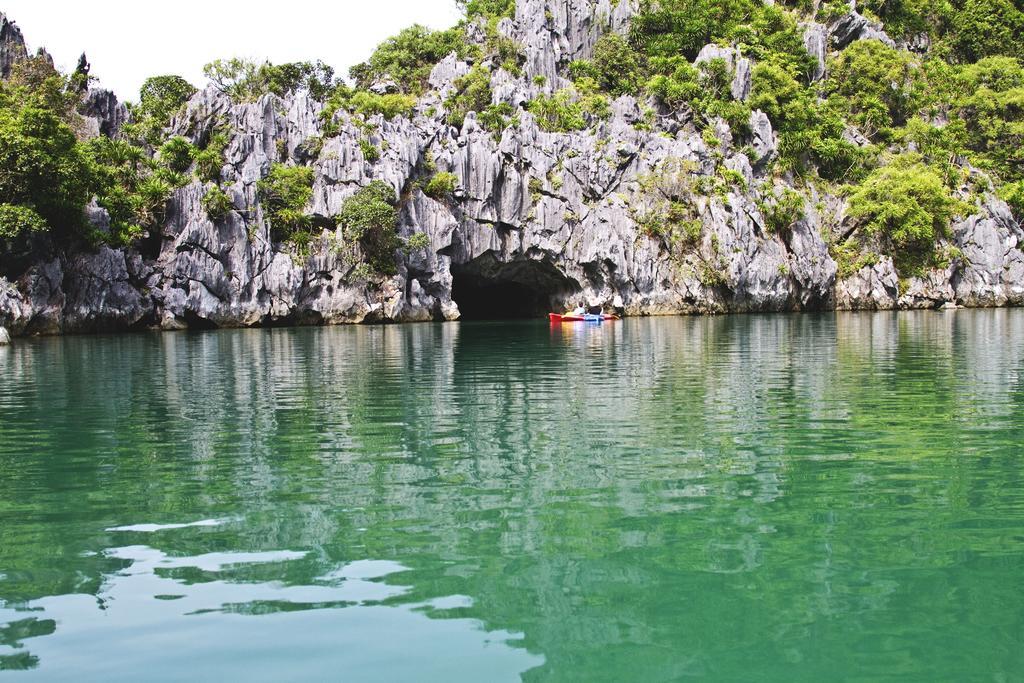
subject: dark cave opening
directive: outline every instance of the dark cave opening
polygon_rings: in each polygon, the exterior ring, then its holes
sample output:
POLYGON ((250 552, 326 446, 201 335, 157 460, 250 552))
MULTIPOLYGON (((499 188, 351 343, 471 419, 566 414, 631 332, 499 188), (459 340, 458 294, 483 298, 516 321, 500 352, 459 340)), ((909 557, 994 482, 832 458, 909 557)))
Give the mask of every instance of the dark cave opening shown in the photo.
POLYGON ((542 295, 526 286, 512 282, 489 283, 480 279, 469 276, 457 276, 454 281, 452 297, 459 306, 462 320, 485 320, 533 318, 545 315, 548 311, 548 297, 542 295))
POLYGON ((499 263, 492 258, 483 257, 468 264, 452 267, 453 281, 452 298, 459 308, 462 321, 544 318, 550 311, 555 309, 578 288, 552 265, 534 261, 499 263))
POLYGON ((184 310, 183 317, 188 329, 195 331, 210 331, 218 329, 218 325, 214 322, 206 318, 200 316, 192 310, 184 310))

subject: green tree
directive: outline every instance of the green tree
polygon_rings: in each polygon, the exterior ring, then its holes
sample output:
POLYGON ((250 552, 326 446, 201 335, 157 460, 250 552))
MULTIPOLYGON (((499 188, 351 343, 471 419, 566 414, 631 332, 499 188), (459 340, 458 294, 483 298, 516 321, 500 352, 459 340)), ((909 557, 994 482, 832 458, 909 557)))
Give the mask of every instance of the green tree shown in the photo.
POLYGON ((468 18, 480 17, 489 18, 494 18, 513 17, 515 13, 515 0, 456 0, 468 18))
POLYGON ((247 59, 233 58, 226 60, 216 60, 203 66, 204 74, 217 89, 240 102, 254 101, 267 94, 281 96, 305 88, 315 99, 325 99, 334 87, 333 69, 322 62, 297 62, 275 65, 269 62, 259 63, 247 59))
POLYGON ((96 193, 99 204, 110 213, 112 233, 110 241, 123 244, 128 243, 140 236, 148 228, 154 228, 163 219, 167 201, 173 191, 175 183, 170 182, 167 174, 161 172, 161 168, 150 159, 145 150, 123 139, 115 140, 101 136, 86 143, 85 148, 97 173, 96 193))
POLYGON ((202 200, 203 206, 211 220, 216 221, 222 221, 234 208, 232 198, 217 185, 211 185, 208 189, 202 200))
POLYGON ((355 81, 358 88, 367 89, 375 82, 387 78, 391 79, 402 92, 415 95, 421 94, 427 89, 429 76, 434 66, 451 52, 464 53, 466 46, 462 28, 455 28, 445 31, 433 31, 419 24, 407 28, 378 46, 368 61, 352 67, 349 74, 355 81))
POLYGON ((180 136, 176 136, 171 138, 160 147, 159 154, 160 162, 169 170, 175 173, 183 173, 191 167, 196 151, 190 142, 186 139, 180 136))
POLYGON ((458 179, 455 174, 448 172, 438 172, 423 187, 424 193, 435 199, 443 199, 451 196, 457 187, 458 179))
POLYGON ((260 65, 252 60, 237 58, 214 60, 203 67, 204 76, 209 79, 212 85, 219 90, 237 100, 244 101, 256 99, 266 92, 257 85, 260 65))
POLYGON ((652 75, 646 85, 648 91, 660 101, 668 106, 675 107, 697 100, 702 94, 700 83, 700 72, 681 56, 672 57, 655 57, 650 60, 652 75))
POLYGON ((640 9, 631 22, 630 41, 635 47, 650 56, 669 57, 681 55, 692 61, 704 45, 729 35, 739 24, 750 17, 756 6, 751 0, 642 0, 640 9))
POLYGON ((258 197, 266 218, 270 224, 272 236, 277 239, 288 239, 303 231, 308 231, 312 223, 311 217, 306 213, 306 208, 313 196, 312 188, 314 177, 313 170, 307 167, 273 164, 267 176, 257 183, 258 197))
POLYGON ((47 223, 34 209, 28 206, 9 204, 0 204, 0 245, 4 242, 10 243, 33 234, 43 233, 49 230, 47 223))
POLYGON ((752 76, 752 90, 750 104, 751 108, 762 110, 767 114, 776 128, 780 130, 794 130, 807 128, 814 120, 815 98, 813 92, 804 86, 784 67, 772 62, 757 63, 752 76))
POLYGON ((479 112, 478 120, 483 127, 490 132, 495 134, 503 132, 506 128, 518 126, 520 121, 517 111, 513 106, 507 103, 490 104, 479 112))
POLYGON ((583 109, 575 91, 571 89, 563 89, 551 95, 542 94, 528 104, 527 108, 536 118, 538 125, 544 130, 551 132, 569 132, 586 128, 587 124, 583 109))
POLYGON ((1019 2, 1015 4, 1010 0, 965 0, 960 4, 951 22, 955 30, 951 32, 948 40, 956 57, 965 62, 973 62, 985 57, 1002 55, 1013 56, 1024 59, 1024 45, 1021 40, 1024 30, 1024 13, 1019 2))
POLYGON ((875 137, 895 125, 901 125, 917 110, 920 103, 920 78, 922 74, 914 57, 908 53, 895 50, 876 40, 856 41, 831 62, 827 88, 837 105, 846 111, 868 137, 875 137))
POLYGON ((963 90, 969 94, 961 100, 958 114, 967 130, 967 145, 980 156, 978 163, 1008 180, 1024 179, 1024 71, 1017 59, 1006 57, 989 57, 967 67, 962 72, 963 90))
POLYGON ((344 202, 341 211, 336 218, 343 231, 344 238, 351 243, 359 243, 368 265, 379 274, 389 275, 396 272, 395 251, 403 244, 396 232, 398 216, 396 205, 397 198, 393 189, 382 181, 376 180, 358 191, 344 202))
POLYGON ((896 38, 910 37, 922 33, 934 36, 947 30, 953 17, 954 8, 950 0, 866 0, 864 6, 883 20, 887 33, 896 38))
POLYGON ((1010 207, 1019 222, 1024 222, 1024 181, 1018 181, 1013 183, 1009 183, 1000 189, 1000 196, 1010 207))
POLYGON ((448 110, 448 122, 453 126, 461 128, 467 114, 471 111, 481 112, 491 105, 492 95, 490 84, 490 72, 484 67, 476 64, 467 75, 455 79, 455 92, 446 100, 445 105, 448 110))
POLYGON ((625 94, 636 94, 642 83, 642 65, 639 56, 622 36, 611 32, 599 39, 595 46, 593 56, 593 64, 597 73, 597 80, 602 90, 616 97, 625 94))
POLYGON ((741 44, 744 53, 752 57, 759 63, 769 61, 784 68, 792 75, 806 82, 807 77, 817 62, 807 51, 803 42, 803 32, 796 16, 777 5, 764 4, 756 9, 752 21, 736 27, 731 33, 731 40, 741 44))
POLYGON ((964 206, 953 198, 938 173, 924 164, 918 155, 904 155, 893 160, 887 165, 873 171, 863 183, 853 191, 849 203, 849 214, 866 234, 880 240, 882 247, 890 253, 899 272, 903 275, 916 275, 933 262, 935 243, 938 238, 948 236, 950 222, 955 215, 964 210, 964 206))
POLYGON ((305 89, 315 100, 324 100, 332 90, 334 85, 334 69, 321 61, 311 62, 294 62, 277 65, 266 63, 260 68, 260 76, 266 83, 266 87, 269 92, 281 97, 298 90, 305 89))
POLYGON ((172 75, 165 75, 148 78, 143 84, 140 90, 140 100, 136 110, 137 115, 157 121, 164 125, 172 118, 197 91, 193 85, 180 76, 172 75))
POLYGON ((0 85, 0 204, 12 207, 5 210, 4 237, 10 238, 31 232, 39 232, 42 222, 58 237, 67 238, 83 228, 83 210, 93 193, 96 181, 95 169, 67 122, 45 102, 46 96, 41 97, 23 88, 0 85))

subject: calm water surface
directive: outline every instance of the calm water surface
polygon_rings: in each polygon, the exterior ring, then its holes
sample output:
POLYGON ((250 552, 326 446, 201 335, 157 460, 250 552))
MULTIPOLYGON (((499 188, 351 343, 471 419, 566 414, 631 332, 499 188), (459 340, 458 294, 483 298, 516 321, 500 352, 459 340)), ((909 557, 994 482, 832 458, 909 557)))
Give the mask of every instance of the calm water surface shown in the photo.
POLYGON ((50 680, 319 679, 363 681, 638 680, 1023 680, 1024 671, 1024 310, 656 319, 590 327, 512 323, 241 331, 24 340, 0 352, 0 678, 50 680))

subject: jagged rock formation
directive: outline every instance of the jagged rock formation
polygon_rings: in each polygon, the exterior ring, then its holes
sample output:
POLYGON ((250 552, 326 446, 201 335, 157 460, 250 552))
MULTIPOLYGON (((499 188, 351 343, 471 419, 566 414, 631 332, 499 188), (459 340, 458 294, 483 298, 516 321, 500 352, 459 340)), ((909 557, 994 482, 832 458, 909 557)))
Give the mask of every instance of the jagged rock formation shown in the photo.
POLYGON ((890 46, 894 46, 895 42, 885 33, 881 26, 870 21, 856 11, 852 11, 834 24, 831 30, 831 40, 836 49, 843 49, 856 40, 877 39, 890 46))
POLYGON ((8 19, 6 15, 0 12, 0 77, 7 78, 10 74, 14 64, 28 57, 26 45, 20 28, 8 19))
MULTIPOLYGON (((455 81, 472 66, 451 54, 434 68, 430 81, 434 92, 421 99, 412 118, 374 118, 371 141, 385 150, 378 161, 366 160, 358 144, 365 134, 344 114, 338 114, 339 134, 325 136, 321 104, 303 93, 238 105, 213 88, 197 93, 172 124, 172 132, 199 142, 219 123, 232 131, 220 182, 235 206, 223 220, 211 221, 202 205, 204 187, 197 182, 175 192, 162 230, 140 250, 102 248, 93 253, 57 255, 33 266, 14 284, 0 279, 0 322, 16 334, 76 332, 148 326, 165 328, 456 319, 485 301, 533 314, 583 302, 637 315, 682 313, 1019 305, 1024 299, 1024 234, 1005 204, 991 196, 953 230, 952 242, 965 256, 923 278, 901 282, 888 257, 841 280, 823 235, 844 221, 845 201, 830 196, 810 196, 802 217, 784 235, 770 232, 762 208, 781 182, 765 171, 778 146, 769 118, 757 110, 751 115, 752 151, 741 154, 724 124, 716 128, 718 144, 712 149, 683 113, 656 110, 653 126, 645 124, 648 104, 625 95, 613 103, 612 115, 584 132, 546 133, 528 112, 520 112, 518 125, 496 135, 484 130, 471 112, 459 130, 446 123, 443 104, 455 81), (424 232, 430 248, 395 255, 401 261, 395 277, 366 280, 336 247, 340 236, 333 220, 347 197, 374 180, 383 180, 402 194, 399 233, 424 232), (315 171, 314 198, 308 209, 323 231, 308 255, 272 242, 255 187, 273 162, 309 164, 315 171), (700 234, 686 249, 669 248, 660 237, 643 234, 643 212, 659 210, 648 189, 651 182, 675 182, 670 169, 682 163, 699 175, 712 176, 718 157, 740 179, 715 193, 692 193, 700 234), (429 162, 459 178, 457 192, 445 201, 431 199, 416 186, 429 162)), ((498 31, 524 46, 525 60, 521 77, 496 68, 491 83, 495 101, 517 106, 564 85, 568 62, 588 55, 604 30, 624 30, 636 5, 626 0, 519 0, 515 20, 502 20, 498 31)), ((819 64, 814 78, 824 77, 827 42, 837 45, 878 33, 853 12, 832 26, 809 25, 804 40, 819 64)), ((127 114, 109 93, 93 92, 87 108, 101 134, 115 134, 127 114)), ((751 63, 736 51, 708 45, 698 59, 723 58, 732 65, 734 97, 749 94, 751 63)), ((3 38, 0 55, 18 55, 16 40, 3 38)), ((17 31, 4 20, 3 37, 17 31)))

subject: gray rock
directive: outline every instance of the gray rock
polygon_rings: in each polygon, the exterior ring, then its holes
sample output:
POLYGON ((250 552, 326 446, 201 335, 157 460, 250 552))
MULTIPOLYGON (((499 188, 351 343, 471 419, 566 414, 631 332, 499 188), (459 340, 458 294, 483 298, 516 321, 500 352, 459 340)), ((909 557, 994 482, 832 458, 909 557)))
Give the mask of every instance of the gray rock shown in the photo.
POLYGON ((815 82, 825 77, 827 52, 828 35, 826 27, 817 23, 810 23, 805 27, 803 39, 806 50, 816 61, 816 65, 813 71, 810 75, 810 81, 815 82))
POLYGON ((840 19, 831 27, 830 36, 832 44, 838 49, 843 49, 853 42, 858 39, 868 24, 868 20, 864 17, 855 11, 852 11, 840 19))
POLYGON ((878 40, 891 47, 895 47, 895 42, 886 34, 881 26, 868 20, 867 18, 852 9, 851 12, 840 19, 831 27, 830 34, 832 44, 837 49, 844 49, 856 40, 864 40, 873 39, 878 40))
POLYGON ((21 293, 16 286, 4 278, 0 278, 0 325, 17 334, 24 329, 26 319, 31 313, 21 293))
POLYGON ((18 62, 28 58, 28 53, 22 32, 16 24, 8 19, 6 15, 0 12, 0 77, 5 78, 9 77, 13 66, 18 62))
POLYGON ((880 25, 869 23, 858 36, 858 40, 877 40, 892 48, 896 47, 895 41, 887 35, 880 25))
POLYGON ((11 338, 9 333, 6 328, 0 326, 0 346, 7 345, 11 343, 11 338))
POLYGON ((767 115, 759 110, 755 110, 751 113, 750 125, 752 140, 751 145, 755 155, 754 160, 755 168, 763 168, 777 156, 778 142, 770 120, 767 115))
POLYGON ((99 206, 94 198, 85 208, 85 218, 91 228, 102 234, 110 234, 111 218, 109 212, 105 209, 99 206))
POLYGON ((368 88, 370 91, 380 95, 397 93, 400 92, 400 86, 391 79, 383 79, 374 82, 368 88))
POLYGON ((827 245, 822 236, 822 218, 813 196, 804 202, 804 216, 794 224, 787 240, 790 256, 787 263, 789 275, 797 287, 798 304, 800 308, 813 309, 825 306, 832 294, 838 268, 834 260, 830 257, 827 245))
POLYGON ((51 54, 44 48, 39 48, 36 52, 36 57, 42 60, 52 68, 55 68, 55 63, 51 54))
POLYGON ((64 270, 60 259, 54 259, 41 262, 32 267, 19 281, 18 289, 23 295, 19 329, 16 334, 26 333, 31 334, 57 334, 63 331, 62 316, 66 296, 63 289, 64 277, 64 270))
POLYGON ((923 32, 909 37, 909 38, 901 43, 900 48, 920 54, 926 54, 931 47, 932 43, 931 37, 927 32, 923 32))
POLYGON ((148 311, 140 291, 130 277, 126 252, 102 246, 95 254, 78 254, 68 263, 63 288, 66 293, 62 314, 61 327, 77 331, 94 331, 126 329, 138 323, 148 311))
POLYGON ((696 65, 716 59, 723 59, 733 77, 731 83, 730 89, 732 97, 737 100, 745 101, 749 96, 751 88, 752 65, 750 60, 742 56, 738 48, 728 48, 713 44, 708 44, 702 48, 695 60, 696 65))
POLYGON ((837 309, 846 310, 876 310, 897 308, 899 296, 899 279, 891 258, 883 257, 876 265, 865 267, 850 277, 837 283, 834 294, 834 304, 837 309))
POLYGON ((524 68, 526 79, 531 80, 536 76, 544 76, 551 85, 567 83, 559 71, 574 60, 589 58, 597 41, 606 31, 623 32, 627 29, 629 20, 639 7, 639 0, 561 0, 555 3, 544 0, 517 0, 514 22, 504 22, 498 30, 522 45, 526 58, 524 68))
POLYGON ((1006 203, 991 197, 981 208, 980 212, 969 217, 954 227, 954 243, 963 253, 961 267, 955 272, 952 282, 958 303, 969 306, 988 306, 1021 305, 1024 301, 1024 256, 1019 248, 1024 234, 1006 203))
POLYGON ((103 135, 109 137, 116 137, 119 133, 121 128, 128 120, 129 116, 127 108, 124 104, 120 103, 112 91, 101 89, 90 89, 87 95, 83 106, 80 110, 82 114, 93 122, 94 130, 94 135, 103 135))

